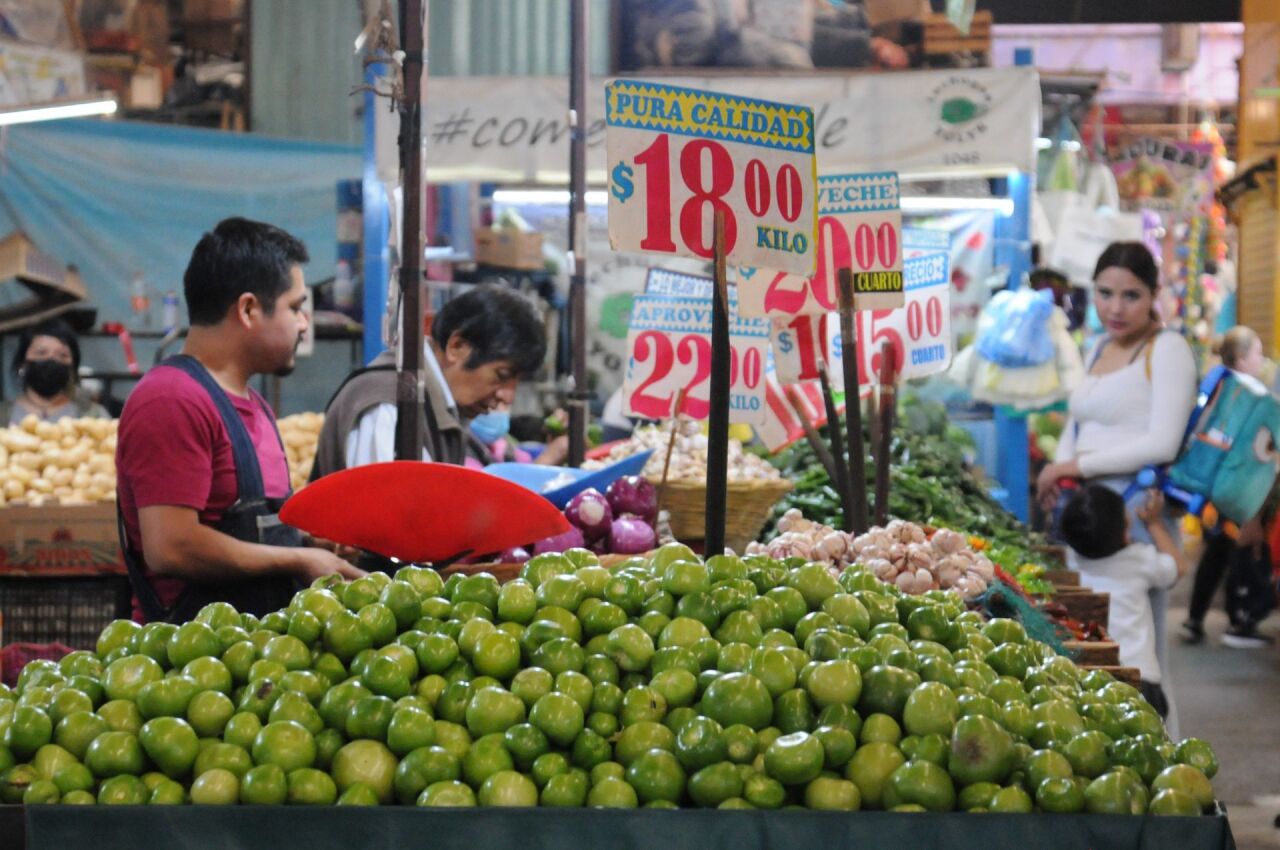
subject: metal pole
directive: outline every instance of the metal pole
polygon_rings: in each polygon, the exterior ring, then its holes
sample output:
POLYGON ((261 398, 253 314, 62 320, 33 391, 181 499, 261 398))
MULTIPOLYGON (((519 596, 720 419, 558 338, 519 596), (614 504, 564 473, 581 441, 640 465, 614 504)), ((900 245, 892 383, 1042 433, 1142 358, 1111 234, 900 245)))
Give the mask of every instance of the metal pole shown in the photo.
POLYGON ((403 68, 403 99, 400 105, 401 120, 399 141, 404 204, 402 218, 400 283, 403 299, 403 321, 400 335, 401 361, 396 387, 397 420, 395 438, 395 455, 398 460, 421 460, 423 447, 423 317, 421 297, 423 250, 422 227, 422 161, 421 110, 423 97, 425 12, 423 0, 402 0, 400 7, 400 29, 404 53, 403 68))
POLYGON ((730 343, 724 215, 722 209, 714 212, 714 282, 711 341, 710 409, 708 427, 707 472, 706 480, 704 557, 722 554, 724 550, 727 498, 727 465, 730 376, 730 343))
POLYGON ((572 344, 572 385, 569 395, 569 465, 579 467, 585 455, 590 393, 587 386, 586 359, 586 250, 587 224, 585 206, 586 180, 586 149, 585 88, 588 77, 586 40, 588 8, 586 0, 572 0, 570 7, 570 36, 571 52, 569 73, 570 119, 570 188, 569 243, 572 266, 569 299, 569 316, 572 344))

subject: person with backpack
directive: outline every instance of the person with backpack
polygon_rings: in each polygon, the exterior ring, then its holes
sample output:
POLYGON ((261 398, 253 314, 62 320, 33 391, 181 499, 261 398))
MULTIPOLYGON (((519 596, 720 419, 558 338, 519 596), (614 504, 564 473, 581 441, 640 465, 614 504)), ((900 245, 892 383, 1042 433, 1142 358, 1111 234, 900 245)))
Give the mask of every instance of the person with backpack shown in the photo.
MULTIPOLYGON (((1264 506, 1264 511, 1238 527, 1227 525, 1211 530, 1206 525, 1204 550, 1196 570, 1187 619, 1181 624, 1180 635, 1184 642, 1194 644, 1204 640, 1203 620, 1224 577, 1228 577, 1224 606, 1230 623, 1222 638, 1224 646, 1241 649, 1264 648, 1273 643, 1273 639, 1257 630, 1258 623, 1275 605, 1275 592, 1269 587, 1270 559, 1264 529, 1270 512, 1264 506)), ((1234 326, 1224 335, 1217 348, 1222 364, 1236 373, 1258 379, 1265 363, 1262 341, 1256 332, 1246 326, 1234 326)), ((1268 498, 1268 507, 1275 501, 1268 498)))
MULTIPOLYGON (((1159 288, 1159 272, 1151 252, 1140 242, 1115 242, 1102 251, 1094 271, 1093 302, 1105 332, 1087 354, 1088 373, 1069 399, 1069 414, 1054 461, 1046 466, 1037 479, 1037 498, 1046 510, 1052 510, 1063 492, 1062 482, 1079 481, 1102 485, 1121 494, 1129 492, 1137 474, 1147 466, 1170 464, 1179 453, 1189 419, 1195 407, 1198 387, 1197 365, 1188 342, 1179 334, 1164 329, 1154 307, 1159 288)), ((1166 629, 1167 591, 1160 587, 1151 589, 1156 651, 1162 671, 1168 671, 1166 629)), ((1143 495, 1140 489, 1128 505, 1133 542, 1152 543, 1145 524, 1136 515, 1143 495)), ((1177 728, 1171 684, 1166 677, 1163 686, 1170 704, 1168 724, 1172 734, 1177 728)), ((1174 540, 1179 540, 1177 524, 1171 512, 1165 510, 1162 521, 1174 540)))

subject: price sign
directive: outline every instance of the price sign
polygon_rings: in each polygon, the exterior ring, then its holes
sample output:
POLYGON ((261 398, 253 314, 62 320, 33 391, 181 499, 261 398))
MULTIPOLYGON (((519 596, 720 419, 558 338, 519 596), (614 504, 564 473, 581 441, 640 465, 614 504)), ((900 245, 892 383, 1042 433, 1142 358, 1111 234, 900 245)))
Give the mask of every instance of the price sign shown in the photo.
MULTIPOLYGON (((653 420, 672 416, 674 401, 682 387, 687 393, 680 413, 695 419, 707 419, 710 413, 709 384, 711 369, 711 279, 653 269, 647 286, 650 290, 634 299, 627 341, 629 355, 623 383, 624 413, 653 420)), ((757 424, 764 418, 764 375, 768 346, 768 322, 757 319, 738 319, 731 295, 729 421, 757 424)))
POLYGON ((639 81, 618 80, 606 85, 607 154, 610 165, 608 228, 613 250, 652 252, 709 259, 713 257, 713 221, 716 210, 724 213, 726 254, 730 263, 783 270, 806 276, 813 272, 816 253, 814 122, 809 108, 639 81))
POLYGON ((951 246, 951 235, 949 231, 924 228, 905 227, 902 231, 902 239, 904 258, 917 257, 932 253, 949 253, 951 246))
POLYGON ((745 315, 777 318, 822 314, 838 309, 837 269, 852 269, 856 309, 890 309, 904 305, 902 232, 897 173, 891 172, 820 176, 817 181, 819 210, 817 267, 812 277, 754 269, 740 269, 742 309, 745 315))
MULTIPOLYGON (((904 265, 905 306, 894 310, 857 311, 854 317, 855 330, 863 344, 859 345, 859 382, 863 391, 877 381, 882 347, 887 341, 894 349, 899 379, 920 377, 946 369, 950 364, 952 353, 948 259, 947 254, 929 254, 905 260, 904 265)), ((838 363, 841 356, 842 343, 838 313, 819 316, 801 315, 772 320, 771 334, 779 380, 789 383, 818 377, 819 352, 824 352, 828 363, 838 363)), ((836 387, 843 388, 843 371, 832 367, 829 374, 836 387)))
MULTIPOLYGON (((816 428, 822 428, 826 423, 826 411, 820 384, 816 381, 789 382, 783 380, 775 370, 775 363, 772 356, 766 360, 765 391, 765 414, 762 422, 755 426, 755 433, 771 453, 779 451, 804 437, 803 424, 787 396, 788 385, 794 390, 797 399, 816 428)), ((836 406, 839 412, 844 412, 844 405, 842 401, 836 406)))

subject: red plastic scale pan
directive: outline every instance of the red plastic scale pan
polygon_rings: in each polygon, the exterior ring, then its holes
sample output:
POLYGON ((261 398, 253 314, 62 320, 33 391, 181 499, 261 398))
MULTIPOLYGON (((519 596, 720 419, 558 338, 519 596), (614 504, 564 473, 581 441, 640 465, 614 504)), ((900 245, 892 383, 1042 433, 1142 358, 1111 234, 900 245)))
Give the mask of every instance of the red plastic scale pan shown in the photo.
POLYGON ((466 553, 486 553, 526 544, 567 531, 569 523, 549 501, 521 486, 479 471, 447 464, 399 461, 362 466, 327 475, 296 493, 282 506, 281 521, 315 536, 403 561, 424 563, 454 559, 466 553))

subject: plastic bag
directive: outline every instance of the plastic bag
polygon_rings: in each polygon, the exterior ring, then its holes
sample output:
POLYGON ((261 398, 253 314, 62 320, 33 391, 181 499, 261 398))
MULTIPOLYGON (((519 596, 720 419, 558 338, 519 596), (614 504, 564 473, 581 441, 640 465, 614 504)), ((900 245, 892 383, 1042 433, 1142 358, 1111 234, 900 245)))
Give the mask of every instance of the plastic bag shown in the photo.
POLYGON ((1051 291, 1036 291, 1024 288, 1013 292, 1006 291, 995 295, 984 311, 985 317, 990 319, 990 326, 981 332, 977 344, 977 352, 983 358, 1001 367, 1014 368, 1042 365, 1055 357, 1053 338, 1049 331, 1049 321, 1054 309, 1051 291))

